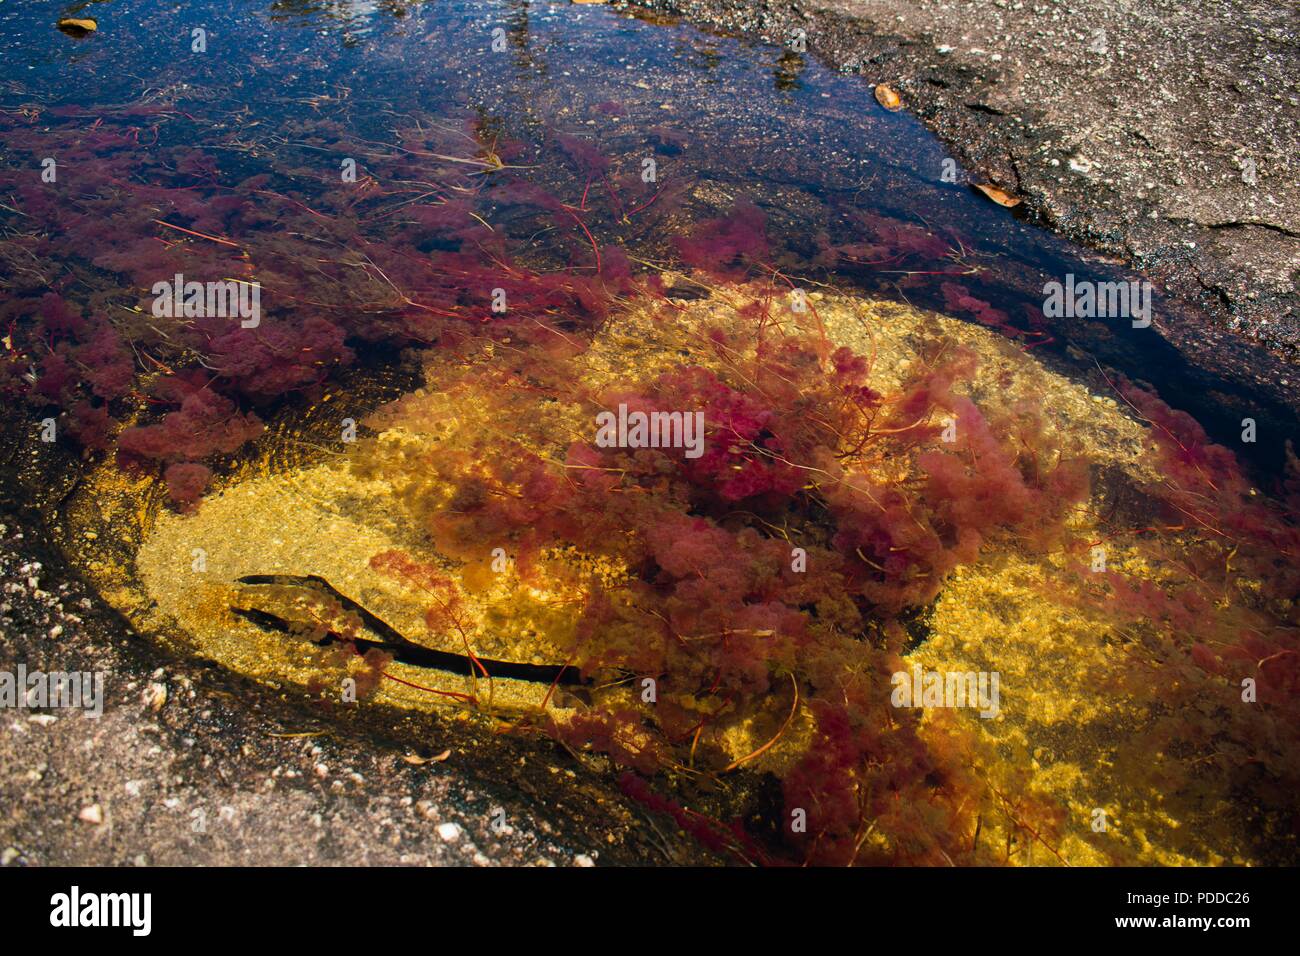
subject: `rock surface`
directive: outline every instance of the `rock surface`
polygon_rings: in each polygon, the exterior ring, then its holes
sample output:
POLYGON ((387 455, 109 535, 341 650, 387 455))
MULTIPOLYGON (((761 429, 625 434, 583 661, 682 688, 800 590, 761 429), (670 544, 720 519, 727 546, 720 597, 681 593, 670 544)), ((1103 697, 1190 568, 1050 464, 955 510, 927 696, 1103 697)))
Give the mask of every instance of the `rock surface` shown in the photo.
POLYGON ((340 721, 199 662, 169 657, 136 636, 47 554, 37 534, 0 521, 0 668, 104 672, 104 714, 93 719, 74 709, 0 708, 0 866, 49 865, 578 865, 705 861, 702 852, 668 829, 662 833, 637 807, 599 785, 556 750, 506 738, 483 741, 453 729, 435 737, 431 725, 401 720, 340 721))
POLYGON ((1213 329, 1251 339, 1292 365, 1300 356, 1300 16, 1293 4, 1255 0, 1205 0, 1195 5, 1139 0, 685 0, 627 0, 627 5, 684 17, 700 25, 788 46, 802 38, 809 54, 872 85, 886 82, 966 166, 1023 198, 1030 214, 1067 237, 1131 262, 1166 285, 1174 300, 1195 308, 1213 329))

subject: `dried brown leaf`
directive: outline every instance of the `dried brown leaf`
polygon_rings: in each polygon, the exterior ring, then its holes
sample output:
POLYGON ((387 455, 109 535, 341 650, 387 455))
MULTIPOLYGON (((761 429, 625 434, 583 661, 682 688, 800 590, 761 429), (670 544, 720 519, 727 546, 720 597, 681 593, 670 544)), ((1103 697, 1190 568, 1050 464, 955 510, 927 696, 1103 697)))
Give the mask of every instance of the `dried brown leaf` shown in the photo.
POLYGON ((902 107, 902 102, 898 93, 890 86, 884 83, 876 85, 874 91, 875 97, 880 105, 891 112, 900 110, 902 107))
POLYGON ((985 184, 974 184, 976 189, 998 204, 1008 208, 1017 206, 1022 202, 1021 198, 1008 193, 1005 191, 993 186, 985 184))
POLYGON ((84 18, 63 18, 58 21, 57 26, 60 31, 72 36, 83 36, 97 30, 97 23, 94 19, 84 18))

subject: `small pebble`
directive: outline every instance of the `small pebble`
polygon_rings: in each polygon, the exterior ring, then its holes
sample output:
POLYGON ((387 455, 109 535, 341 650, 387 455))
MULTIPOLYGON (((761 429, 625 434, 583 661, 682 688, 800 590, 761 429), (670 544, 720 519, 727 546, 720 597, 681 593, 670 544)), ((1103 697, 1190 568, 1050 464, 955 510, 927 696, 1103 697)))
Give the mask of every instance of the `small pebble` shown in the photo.
POLYGON ((450 843, 459 840, 461 833, 461 828, 456 823, 446 822, 438 825, 437 830, 439 836, 446 842, 450 843))

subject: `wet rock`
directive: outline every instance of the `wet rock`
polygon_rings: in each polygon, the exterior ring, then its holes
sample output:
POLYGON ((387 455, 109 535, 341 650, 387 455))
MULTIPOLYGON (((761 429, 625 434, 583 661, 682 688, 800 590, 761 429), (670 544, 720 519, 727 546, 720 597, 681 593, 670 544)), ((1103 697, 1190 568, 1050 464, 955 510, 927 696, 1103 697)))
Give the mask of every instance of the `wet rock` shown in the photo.
MULTIPOLYGON (((12 500, 19 483, 0 475, 0 586, 0 647, 10 661, 57 661, 64 670, 105 670, 105 712, 97 719, 39 714, 9 722, 0 742, 0 865, 399 865, 579 865, 579 854, 613 863, 646 862, 662 851, 636 830, 639 817, 619 796, 588 780, 579 783, 544 772, 555 752, 508 740, 468 742, 457 763, 411 767, 401 757, 431 737, 428 725, 398 717, 360 724, 349 720, 304 743, 285 734, 322 723, 323 714, 199 662, 174 658, 131 633, 122 619, 102 606, 50 555, 39 527, 19 525, 11 516, 28 508, 12 500), (140 694, 166 674, 173 690, 157 724, 149 724, 140 694), (119 796, 111 808, 113 840, 86 840, 86 831, 108 822, 107 801, 94 802, 94 793, 119 796), (315 765, 346 768, 338 793, 320 784, 315 765), (446 842, 430 825, 430 818, 457 829, 463 838, 446 842), (509 825, 492 828, 496 807, 504 808, 509 825), (57 642, 49 641, 48 631, 61 623, 65 630, 57 642)), ((685 842, 675 850, 698 863, 710 860, 701 850, 685 842)))
POLYGON ((1300 64, 1300 29, 1288 4, 1214 0, 1193 6, 1109 0, 1044 0, 1030 4, 991 0, 950 3, 867 0, 625 0, 625 5, 678 15, 710 27, 783 45, 796 27, 805 31, 808 53, 871 84, 888 81, 967 167, 1022 197, 1027 215, 1067 237, 1124 259, 1166 285, 1175 303, 1188 308, 1170 338, 1203 366, 1251 380, 1294 407, 1300 403, 1280 381, 1300 355, 1300 148, 1300 96, 1293 81, 1300 64), (1245 353, 1228 342, 1248 340, 1245 353))

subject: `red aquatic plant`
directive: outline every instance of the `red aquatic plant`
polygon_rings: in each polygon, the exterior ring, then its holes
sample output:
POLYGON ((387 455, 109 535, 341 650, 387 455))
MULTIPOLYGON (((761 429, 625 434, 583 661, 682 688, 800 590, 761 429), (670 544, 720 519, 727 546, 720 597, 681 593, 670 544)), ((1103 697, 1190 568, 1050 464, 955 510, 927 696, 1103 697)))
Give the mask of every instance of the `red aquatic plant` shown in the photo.
POLYGON ((679 256, 685 265, 703 270, 720 278, 738 278, 756 263, 766 261, 771 254, 766 234, 766 217, 754 204, 746 202, 737 202, 728 216, 700 223, 688 236, 676 238, 675 242, 679 256))
POLYGON ((241 413, 233 402, 208 387, 201 374, 195 373, 190 376, 171 376, 162 380, 156 390, 168 399, 179 403, 179 408, 166 414, 158 424, 130 427, 119 436, 119 453, 128 460, 151 460, 169 463, 206 457, 215 453, 229 454, 262 432, 264 426, 254 413, 241 413))
POLYGON ((212 476, 210 469, 200 464, 189 462, 182 462, 168 465, 163 475, 169 495, 173 501, 182 506, 190 506, 199 500, 207 488, 212 476))
POLYGON ((1132 497, 1119 498, 1099 520, 1091 551, 1108 557, 1104 569, 1074 559, 1067 582, 1077 603, 1118 636, 1125 663, 1110 678, 1119 689, 1151 706, 1157 716, 1137 733, 1133 753, 1161 755, 1159 760, 1121 768, 1129 779, 1152 787, 1171 799, 1205 802, 1212 782, 1234 806, 1241 788, 1250 788, 1250 822, 1241 824, 1259 844, 1250 852, 1260 859, 1273 858, 1279 848, 1267 832, 1289 813, 1289 794, 1300 784, 1300 625, 1295 598, 1300 589, 1295 557, 1300 546, 1300 514, 1287 497, 1269 498, 1258 490, 1228 448, 1212 443, 1200 425, 1146 389, 1121 378, 1113 381, 1118 395, 1146 424, 1150 476, 1132 497))
MULTIPOLYGON (((538 452, 546 438, 515 420, 513 436, 479 435, 470 447, 446 446, 405 463, 450 490, 426 501, 427 480, 411 484, 406 506, 445 554, 471 562, 487 541, 508 548, 525 580, 533 580, 552 547, 613 558, 631 572, 615 593, 592 589, 577 608, 572 641, 559 649, 583 674, 642 674, 656 680, 660 702, 647 710, 593 706, 563 719, 543 716, 539 725, 576 750, 595 750, 644 775, 691 760, 696 773, 721 775, 758 758, 781 738, 801 707, 811 722, 811 739, 782 780, 786 819, 799 810, 807 828, 784 830, 785 853, 816 863, 968 860, 981 782, 969 769, 971 751, 956 728, 923 742, 914 720, 889 707, 888 675, 899 666, 899 613, 932 600, 952 570, 976 560, 990 543, 1045 549, 1060 544, 1066 513, 1088 493, 1087 470, 1055 447, 1030 407, 1014 407, 995 415, 974 405, 956 386, 974 373, 975 356, 936 342, 900 390, 889 395, 873 387, 871 358, 842 347, 827 353, 813 320, 807 330, 776 325, 760 300, 737 307, 734 321, 707 326, 699 337, 712 361, 642 378, 630 373, 596 395, 584 393, 571 366, 579 352, 528 365, 529 390, 597 410, 704 413, 704 443, 697 458, 675 448, 609 447, 575 440, 561 461, 538 452), (718 736, 738 722, 772 721, 771 740, 742 758, 723 753, 718 736), (945 417, 955 426, 953 441, 945 441, 945 417)), ((486 366, 473 392, 509 400, 520 379, 486 366)), ((701 838, 734 847, 731 837, 708 825, 701 838)), ((1037 815, 1029 825, 1046 836, 1051 821, 1037 815)))
MULTIPOLYGON (((608 162, 594 143, 561 135, 554 140, 580 171, 571 199, 510 172, 525 148, 475 120, 459 129, 434 125, 397 131, 402 150, 379 156, 366 144, 350 144, 390 186, 371 176, 350 189, 229 166, 218 156, 163 137, 144 157, 138 154, 134 114, 126 109, 89 123, 82 111, 64 111, 39 139, 13 117, 0 119, 6 147, 34 162, 53 151, 80 171, 75 194, 8 172, 0 177, 14 199, 16 228, 3 249, 15 261, 35 257, 90 265, 102 274, 94 301, 74 301, 30 268, 0 316, 14 325, 4 359, 4 388, 70 412, 65 434, 93 449, 106 448, 119 420, 138 420, 123 436, 122 460, 178 462, 192 456, 226 455, 259 433, 253 408, 317 388, 353 361, 355 342, 449 346, 486 327, 519 346, 553 347, 557 338, 602 320, 613 298, 632 289, 632 263, 619 247, 594 240, 588 194, 594 177, 610 190, 604 222, 635 212, 619 198, 608 162), (258 283, 263 313, 253 323, 218 316, 157 314, 155 286, 181 274, 188 280, 258 283), (562 227, 568 263, 539 268, 517 262, 509 230, 537 232, 534 217, 540 213, 562 227), (178 393, 165 380, 187 381, 203 372, 205 397, 178 393), (485 170, 500 173, 490 183, 477 177, 485 170)), ((165 109, 159 125, 168 130, 178 119, 165 109)))

